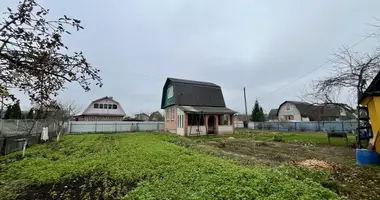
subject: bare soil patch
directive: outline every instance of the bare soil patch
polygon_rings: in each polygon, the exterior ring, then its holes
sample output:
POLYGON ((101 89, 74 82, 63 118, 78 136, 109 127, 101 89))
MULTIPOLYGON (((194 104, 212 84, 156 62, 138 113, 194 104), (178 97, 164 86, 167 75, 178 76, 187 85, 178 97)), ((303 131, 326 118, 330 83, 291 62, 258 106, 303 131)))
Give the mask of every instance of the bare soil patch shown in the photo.
POLYGON ((217 156, 223 157, 228 159, 232 159, 243 165, 262 165, 270 167, 276 167, 283 164, 306 168, 317 171, 320 170, 331 172, 331 181, 327 184, 322 182, 321 184, 337 193, 346 199, 380 199, 380 167, 360 167, 356 165, 355 154, 355 149, 343 146, 319 145, 314 143, 289 141, 285 142, 276 142, 268 140, 264 141, 260 141, 249 138, 236 138, 232 140, 225 138, 217 138, 212 139, 197 141, 198 145, 213 147, 217 156))

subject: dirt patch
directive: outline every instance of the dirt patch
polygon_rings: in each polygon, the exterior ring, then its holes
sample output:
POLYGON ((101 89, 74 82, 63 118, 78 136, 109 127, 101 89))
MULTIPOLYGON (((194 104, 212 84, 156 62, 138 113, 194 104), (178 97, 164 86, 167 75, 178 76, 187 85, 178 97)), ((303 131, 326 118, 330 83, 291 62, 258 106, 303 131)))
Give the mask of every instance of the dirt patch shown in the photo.
POLYGON ((295 162, 296 165, 306 167, 312 169, 327 170, 331 170, 333 169, 333 165, 321 160, 313 159, 310 159, 306 160, 295 162))
POLYGON ((233 140, 228 140, 222 148, 219 143, 220 137, 213 140, 201 141, 200 144, 214 149, 215 155, 226 159, 230 159, 234 160, 240 164, 246 166, 258 165, 270 167, 277 167, 283 164, 288 165, 288 164, 309 170, 308 173, 300 177, 312 177, 323 172, 330 174, 330 179, 317 182, 342 196, 345 199, 361 200, 362 199, 380 199, 380 187, 377 186, 380 184, 380 167, 360 167, 356 165, 355 156, 355 150, 348 147, 327 145, 320 145, 309 142, 304 142, 294 141, 288 142, 260 141, 253 138, 237 138, 233 140))
POLYGON ((137 181, 131 182, 121 182, 108 177, 106 177, 102 174, 96 174, 96 175, 77 177, 63 181, 60 183, 56 183, 37 185, 32 185, 28 186, 21 191, 17 199, 38 199, 45 200, 78 199, 119 199, 124 196, 134 188, 137 186, 137 181))

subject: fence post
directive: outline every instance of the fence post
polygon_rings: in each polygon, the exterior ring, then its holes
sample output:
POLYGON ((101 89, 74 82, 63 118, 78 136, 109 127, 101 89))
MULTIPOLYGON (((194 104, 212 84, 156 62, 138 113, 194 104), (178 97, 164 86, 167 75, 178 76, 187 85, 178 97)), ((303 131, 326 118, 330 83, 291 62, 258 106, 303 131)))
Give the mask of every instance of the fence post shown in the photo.
POLYGON ((37 134, 38 120, 35 122, 34 128, 35 136, 37 134))
POLYGON ((0 119, 0 133, 2 133, 3 127, 3 119, 0 119))
POLYGON ((342 125, 342 132, 345 132, 344 127, 344 121, 341 121, 342 125))
POLYGON ((297 131, 297 122, 294 122, 294 131, 297 131))
POLYGON ((159 122, 156 122, 157 126, 157 132, 159 129, 159 122))
POLYGON ((115 134, 117 131, 117 122, 115 122, 115 134))
POLYGON ((71 134, 71 129, 72 123, 73 122, 69 121, 68 128, 68 134, 71 134))
POLYGON ((17 126, 16 132, 16 135, 18 135, 19 127, 19 120, 18 119, 16 124, 17 126))
POLYGON ((95 128, 94 132, 97 133, 97 121, 95 121, 95 128))
POLYGON ((279 132, 280 128, 280 124, 281 123, 277 122, 277 129, 279 132))

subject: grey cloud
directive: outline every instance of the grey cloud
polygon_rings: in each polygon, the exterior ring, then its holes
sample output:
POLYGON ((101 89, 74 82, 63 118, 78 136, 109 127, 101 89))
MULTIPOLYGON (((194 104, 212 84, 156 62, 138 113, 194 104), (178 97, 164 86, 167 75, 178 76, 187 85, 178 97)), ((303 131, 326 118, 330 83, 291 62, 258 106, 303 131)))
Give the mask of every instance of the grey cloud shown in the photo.
MULTIPOLYGON (((301 0, 285 1, 261 1, 243 0, 239 1, 213 0, 204 1, 178 0, 155 1, 151 0, 130 1, 81 1, 67 0, 62 2, 46 0, 42 3, 51 9, 52 18, 67 14, 81 19, 86 30, 65 38, 71 49, 84 51, 93 66, 100 68, 104 83, 104 88, 94 88, 91 92, 85 93, 76 85, 68 84, 68 90, 62 93, 59 98, 64 99, 74 99, 79 103, 85 105, 94 99, 107 95, 112 96, 121 103, 128 114, 158 110, 160 106, 161 89, 167 76, 214 82, 222 86, 227 106, 240 112, 244 111, 242 87, 247 86, 248 106, 250 110, 256 97, 267 111, 286 100, 296 99, 302 90, 310 84, 311 80, 328 73, 328 65, 282 89, 274 93, 272 92, 308 72, 327 60, 333 50, 344 44, 352 44, 363 38, 359 35, 364 35, 374 30, 365 23, 373 23, 373 17, 379 17, 378 10, 380 2, 376 0, 363 2, 342 0, 336 1, 305 1, 301 0)), ((374 42, 366 41, 359 45, 358 49, 369 52, 374 46, 374 42)), ((14 4, 13 0, 5 0, 0 3, 0 8, 14 4)))

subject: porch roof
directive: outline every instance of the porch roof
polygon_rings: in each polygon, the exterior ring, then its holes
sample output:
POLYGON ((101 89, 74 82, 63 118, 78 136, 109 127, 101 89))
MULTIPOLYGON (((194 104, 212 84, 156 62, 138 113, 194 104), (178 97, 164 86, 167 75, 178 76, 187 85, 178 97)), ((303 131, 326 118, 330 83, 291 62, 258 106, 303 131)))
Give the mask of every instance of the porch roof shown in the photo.
POLYGON ((237 112, 230 109, 226 107, 213 107, 195 106, 179 106, 179 110, 180 109, 186 113, 195 113, 212 114, 233 114, 237 113, 237 112))

